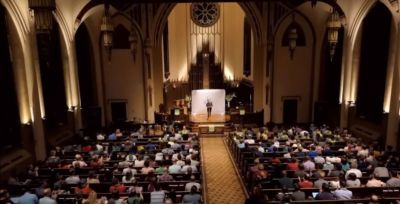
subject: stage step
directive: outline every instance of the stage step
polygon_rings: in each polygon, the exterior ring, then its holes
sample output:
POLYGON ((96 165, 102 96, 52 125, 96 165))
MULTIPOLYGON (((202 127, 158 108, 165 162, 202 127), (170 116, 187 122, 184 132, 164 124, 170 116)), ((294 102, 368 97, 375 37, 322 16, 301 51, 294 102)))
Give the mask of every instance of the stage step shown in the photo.
POLYGON ((220 134, 222 133, 216 134, 218 133, 213 134, 211 133, 207 133, 205 134, 201 134, 198 136, 203 137, 223 137, 226 135, 224 133, 220 134))

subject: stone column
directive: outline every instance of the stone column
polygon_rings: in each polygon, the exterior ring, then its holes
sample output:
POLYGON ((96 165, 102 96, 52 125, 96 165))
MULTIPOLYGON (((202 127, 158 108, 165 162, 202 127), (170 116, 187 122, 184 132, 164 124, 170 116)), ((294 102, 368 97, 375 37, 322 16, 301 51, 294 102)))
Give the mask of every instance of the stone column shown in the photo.
POLYGON ((388 118, 386 137, 386 140, 385 145, 387 146, 389 145, 395 147, 393 148, 397 148, 398 140, 399 117, 399 106, 400 78, 400 47, 398 44, 399 41, 398 36, 394 41, 396 42, 392 43, 396 45, 395 54, 395 60, 393 74, 392 78, 393 76, 391 87, 390 102, 390 106, 388 118))

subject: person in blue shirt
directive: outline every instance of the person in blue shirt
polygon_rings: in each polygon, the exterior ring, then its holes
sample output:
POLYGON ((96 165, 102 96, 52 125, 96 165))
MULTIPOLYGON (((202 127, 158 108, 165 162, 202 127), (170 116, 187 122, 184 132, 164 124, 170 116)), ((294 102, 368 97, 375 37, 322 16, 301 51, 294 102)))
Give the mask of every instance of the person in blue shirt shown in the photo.
POLYGON ((115 133, 113 133, 108 136, 108 140, 116 140, 117 138, 115 133))
POLYGON ((26 191, 20 198, 18 203, 21 204, 38 204, 39 201, 37 196, 36 195, 32 193, 27 190, 26 191))

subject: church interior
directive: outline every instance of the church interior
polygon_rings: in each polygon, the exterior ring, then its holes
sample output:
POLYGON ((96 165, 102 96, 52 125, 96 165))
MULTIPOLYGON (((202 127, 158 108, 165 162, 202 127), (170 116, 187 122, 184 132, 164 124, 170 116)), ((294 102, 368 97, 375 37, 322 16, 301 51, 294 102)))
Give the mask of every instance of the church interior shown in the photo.
POLYGON ((203 203, 207 204, 240 203, 400 203, 400 198, 400 34, 400 0, 240 0, 236 1, 150 0, 0 0, 0 106, 0 203, 203 203))

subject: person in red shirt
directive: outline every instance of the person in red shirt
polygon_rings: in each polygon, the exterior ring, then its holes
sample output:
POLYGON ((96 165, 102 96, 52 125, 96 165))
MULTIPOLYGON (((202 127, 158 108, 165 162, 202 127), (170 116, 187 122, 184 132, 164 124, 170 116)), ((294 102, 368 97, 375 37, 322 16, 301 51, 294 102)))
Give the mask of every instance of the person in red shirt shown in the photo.
POLYGON ((120 193, 125 193, 127 188, 126 187, 124 184, 120 184, 118 179, 117 178, 113 178, 112 185, 111 187, 110 185, 109 192, 112 193, 118 191, 120 193))
POLYGON ((86 195, 90 193, 92 190, 89 186, 89 184, 87 183, 81 183, 83 182, 79 183, 77 187, 76 186, 74 190, 76 194, 86 194, 86 195))
POLYGON ((308 176, 306 176, 302 178, 299 177, 298 187, 299 186, 301 188, 313 188, 313 184, 314 186, 313 182, 311 182, 308 178, 308 176))
POLYGON ((275 156, 273 156, 271 160, 271 164, 275 165, 279 165, 281 163, 280 159, 275 156))
POLYGON ((292 159, 287 165, 287 170, 291 170, 295 171, 299 170, 299 165, 296 159, 292 159))
POLYGON ((90 145, 86 145, 82 147, 82 151, 85 152, 91 152, 92 150, 92 146, 90 145))

